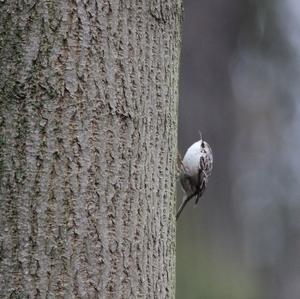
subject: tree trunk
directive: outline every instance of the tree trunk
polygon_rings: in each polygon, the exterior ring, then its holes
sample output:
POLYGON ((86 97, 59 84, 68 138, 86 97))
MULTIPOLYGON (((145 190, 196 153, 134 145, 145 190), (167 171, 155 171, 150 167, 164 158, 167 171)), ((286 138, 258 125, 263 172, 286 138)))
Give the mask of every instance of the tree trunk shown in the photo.
POLYGON ((177 127, 178 73, 180 46, 180 27, 182 12, 180 0, 125 1, 111 0, 61 1, 5 0, 0 3, 0 179, 0 298, 175 298, 175 175, 177 148, 177 127))

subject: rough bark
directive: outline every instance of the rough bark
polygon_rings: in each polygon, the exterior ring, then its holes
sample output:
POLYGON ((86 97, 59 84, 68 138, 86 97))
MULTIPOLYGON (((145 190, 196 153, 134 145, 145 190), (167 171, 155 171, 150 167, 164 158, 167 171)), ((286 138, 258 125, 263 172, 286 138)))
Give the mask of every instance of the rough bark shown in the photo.
POLYGON ((92 1, 58 1, 9 0, 0 2, 0 182, 0 298, 174 298, 175 270, 175 170, 177 146, 177 113, 180 28, 182 13, 181 0, 92 1))

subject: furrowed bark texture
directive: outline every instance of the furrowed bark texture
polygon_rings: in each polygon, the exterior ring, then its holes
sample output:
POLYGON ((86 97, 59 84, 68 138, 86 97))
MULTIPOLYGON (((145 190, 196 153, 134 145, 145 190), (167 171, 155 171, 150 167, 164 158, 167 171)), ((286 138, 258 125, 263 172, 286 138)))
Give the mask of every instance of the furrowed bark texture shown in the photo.
POLYGON ((180 0, 92 1, 52 1, 12 0, 0 2, 0 154, 0 182, 0 298, 174 298, 175 270, 175 167, 177 148, 177 94, 181 18, 182 10, 180 0))

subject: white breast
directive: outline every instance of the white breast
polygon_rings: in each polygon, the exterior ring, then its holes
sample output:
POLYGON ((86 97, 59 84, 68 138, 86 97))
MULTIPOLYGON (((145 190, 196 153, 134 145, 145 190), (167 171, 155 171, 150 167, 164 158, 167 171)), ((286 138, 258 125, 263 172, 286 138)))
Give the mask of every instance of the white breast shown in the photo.
POLYGON ((201 154, 201 144, 199 140, 189 147, 184 157, 182 162, 184 167, 184 171, 193 177, 198 175, 199 166, 201 154))
POLYGON ((213 165, 213 156, 212 151, 208 143, 204 141, 201 140, 196 142, 191 146, 189 147, 186 153, 182 162, 184 167, 184 172, 190 176, 195 178, 195 180, 198 176, 198 172, 200 167, 200 159, 203 158, 204 165, 204 169, 207 176, 210 176, 212 171, 213 165))

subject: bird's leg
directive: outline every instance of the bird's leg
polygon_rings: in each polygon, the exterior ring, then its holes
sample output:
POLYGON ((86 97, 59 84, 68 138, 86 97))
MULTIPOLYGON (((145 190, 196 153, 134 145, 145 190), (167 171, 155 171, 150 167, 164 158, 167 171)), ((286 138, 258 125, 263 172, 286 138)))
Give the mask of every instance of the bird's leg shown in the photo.
POLYGON ((181 156, 179 152, 177 154, 177 158, 176 173, 176 177, 178 178, 183 167, 183 164, 181 156))
POLYGON ((179 152, 177 154, 177 166, 176 170, 177 174, 177 179, 182 171, 186 172, 185 165, 184 167, 183 161, 179 152))

